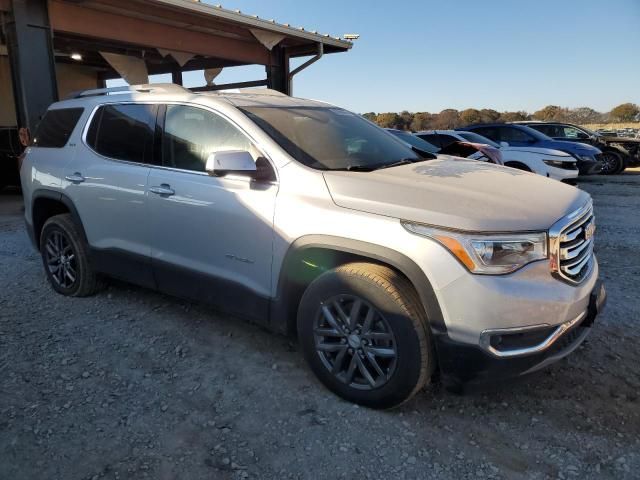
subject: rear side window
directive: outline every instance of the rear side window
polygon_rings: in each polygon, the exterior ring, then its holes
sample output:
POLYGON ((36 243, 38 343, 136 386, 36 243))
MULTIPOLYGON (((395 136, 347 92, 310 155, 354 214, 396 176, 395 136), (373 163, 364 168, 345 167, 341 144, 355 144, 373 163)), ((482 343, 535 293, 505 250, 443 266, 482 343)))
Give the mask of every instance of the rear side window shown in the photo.
POLYGON ((106 105, 101 107, 96 111, 88 131, 86 140, 89 146, 98 153, 104 156, 115 159, 141 163, 151 162, 157 105, 127 104, 125 105, 106 105))
POLYGON ((83 108, 66 108, 62 109, 48 110, 44 117, 38 126, 33 141, 33 146, 45 148, 61 148, 65 146, 68 141, 84 110, 83 108))

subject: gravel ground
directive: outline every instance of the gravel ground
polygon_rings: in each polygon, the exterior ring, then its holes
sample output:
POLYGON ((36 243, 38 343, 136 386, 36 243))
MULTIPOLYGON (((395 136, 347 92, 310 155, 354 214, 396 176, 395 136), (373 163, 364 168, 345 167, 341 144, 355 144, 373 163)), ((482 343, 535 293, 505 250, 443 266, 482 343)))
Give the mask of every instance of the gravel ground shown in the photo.
POLYGON ((640 354, 640 299, 636 282, 640 279, 640 170, 620 176, 593 178, 579 185, 594 195, 598 225, 598 255, 609 293, 608 307, 599 318, 587 342, 571 356, 543 372, 495 390, 484 389, 457 396, 433 385, 400 409, 388 412, 372 411, 346 403, 326 391, 307 369, 294 341, 205 308, 124 284, 114 283, 94 298, 72 299, 57 295, 47 286, 38 255, 31 248, 22 224, 17 196, 0 195, 0 479, 48 479, 353 478, 640 478, 640 354))

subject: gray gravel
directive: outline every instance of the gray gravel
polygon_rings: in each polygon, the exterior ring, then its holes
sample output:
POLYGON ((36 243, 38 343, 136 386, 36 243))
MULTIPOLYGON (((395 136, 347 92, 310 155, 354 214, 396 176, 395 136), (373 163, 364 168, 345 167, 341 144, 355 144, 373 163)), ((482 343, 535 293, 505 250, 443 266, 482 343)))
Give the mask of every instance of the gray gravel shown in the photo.
POLYGON ((386 478, 640 478, 640 359, 638 348, 640 337, 640 170, 615 177, 596 177, 580 185, 595 197, 598 232, 598 254, 609 291, 609 304, 586 343, 571 356, 545 371, 499 389, 486 389, 457 396, 433 385, 399 410, 382 412, 356 407, 333 396, 318 383, 304 364, 294 340, 278 336, 209 309, 121 283, 111 283, 105 291, 92 298, 72 299, 57 295, 46 284, 39 258, 30 246, 22 225, 17 199, 5 193, 0 198, 0 479, 93 479, 386 478))

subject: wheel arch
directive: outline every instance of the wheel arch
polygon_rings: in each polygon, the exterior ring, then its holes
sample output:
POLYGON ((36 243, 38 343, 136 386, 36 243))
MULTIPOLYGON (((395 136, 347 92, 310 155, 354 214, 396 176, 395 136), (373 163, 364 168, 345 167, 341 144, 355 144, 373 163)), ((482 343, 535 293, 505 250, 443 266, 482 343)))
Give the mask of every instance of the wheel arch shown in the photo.
POLYGON ((365 261, 389 267, 406 277, 416 290, 427 315, 431 331, 435 334, 447 333, 442 313, 433 288, 428 278, 413 260, 398 251, 372 243, 340 237, 324 235, 307 235, 299 238, 291 244, 284 258, 278 279, 276 296, 272 301, 270 312, 270 323, 273 329, 288 334, 295 332, 296 318, 301 297, 309 284, 323 272, 354 261, 365 261))
POLYGON ((523 171, 534 172, 534 170, 528 165, 521 161, 513 160, 515 161, 505 161, 504 166, 521 170, 523 171))
POLYGON ((36 248, 39 248, 39 240, 42 229, 46 221, 53 216, 58 214, 69 213, 80 232, 85 243, 87 238, 78 212, 73 202, 67 195, 53 190, 45 189, 40 189, 35 191, 32 198, 31 211, 31 217, 33 224, 33 238, 36 248))

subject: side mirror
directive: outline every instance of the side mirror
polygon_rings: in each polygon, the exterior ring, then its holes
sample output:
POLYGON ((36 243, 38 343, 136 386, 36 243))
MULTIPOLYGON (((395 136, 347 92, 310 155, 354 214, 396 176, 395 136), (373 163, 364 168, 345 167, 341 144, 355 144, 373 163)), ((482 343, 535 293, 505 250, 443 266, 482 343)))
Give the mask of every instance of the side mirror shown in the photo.
POLYGON ((253 176, 257 170, 255 162, 249 151, 237 150, 231 151, 223 151, 212 153, 208 156, 205 167, 206 172, 212 176, 223 176, 230 173, 243 174, 253 176))
POLYGON ((501 141, 500 144, 501 147, 509 147, 509 143, 504 141, 501 141))

